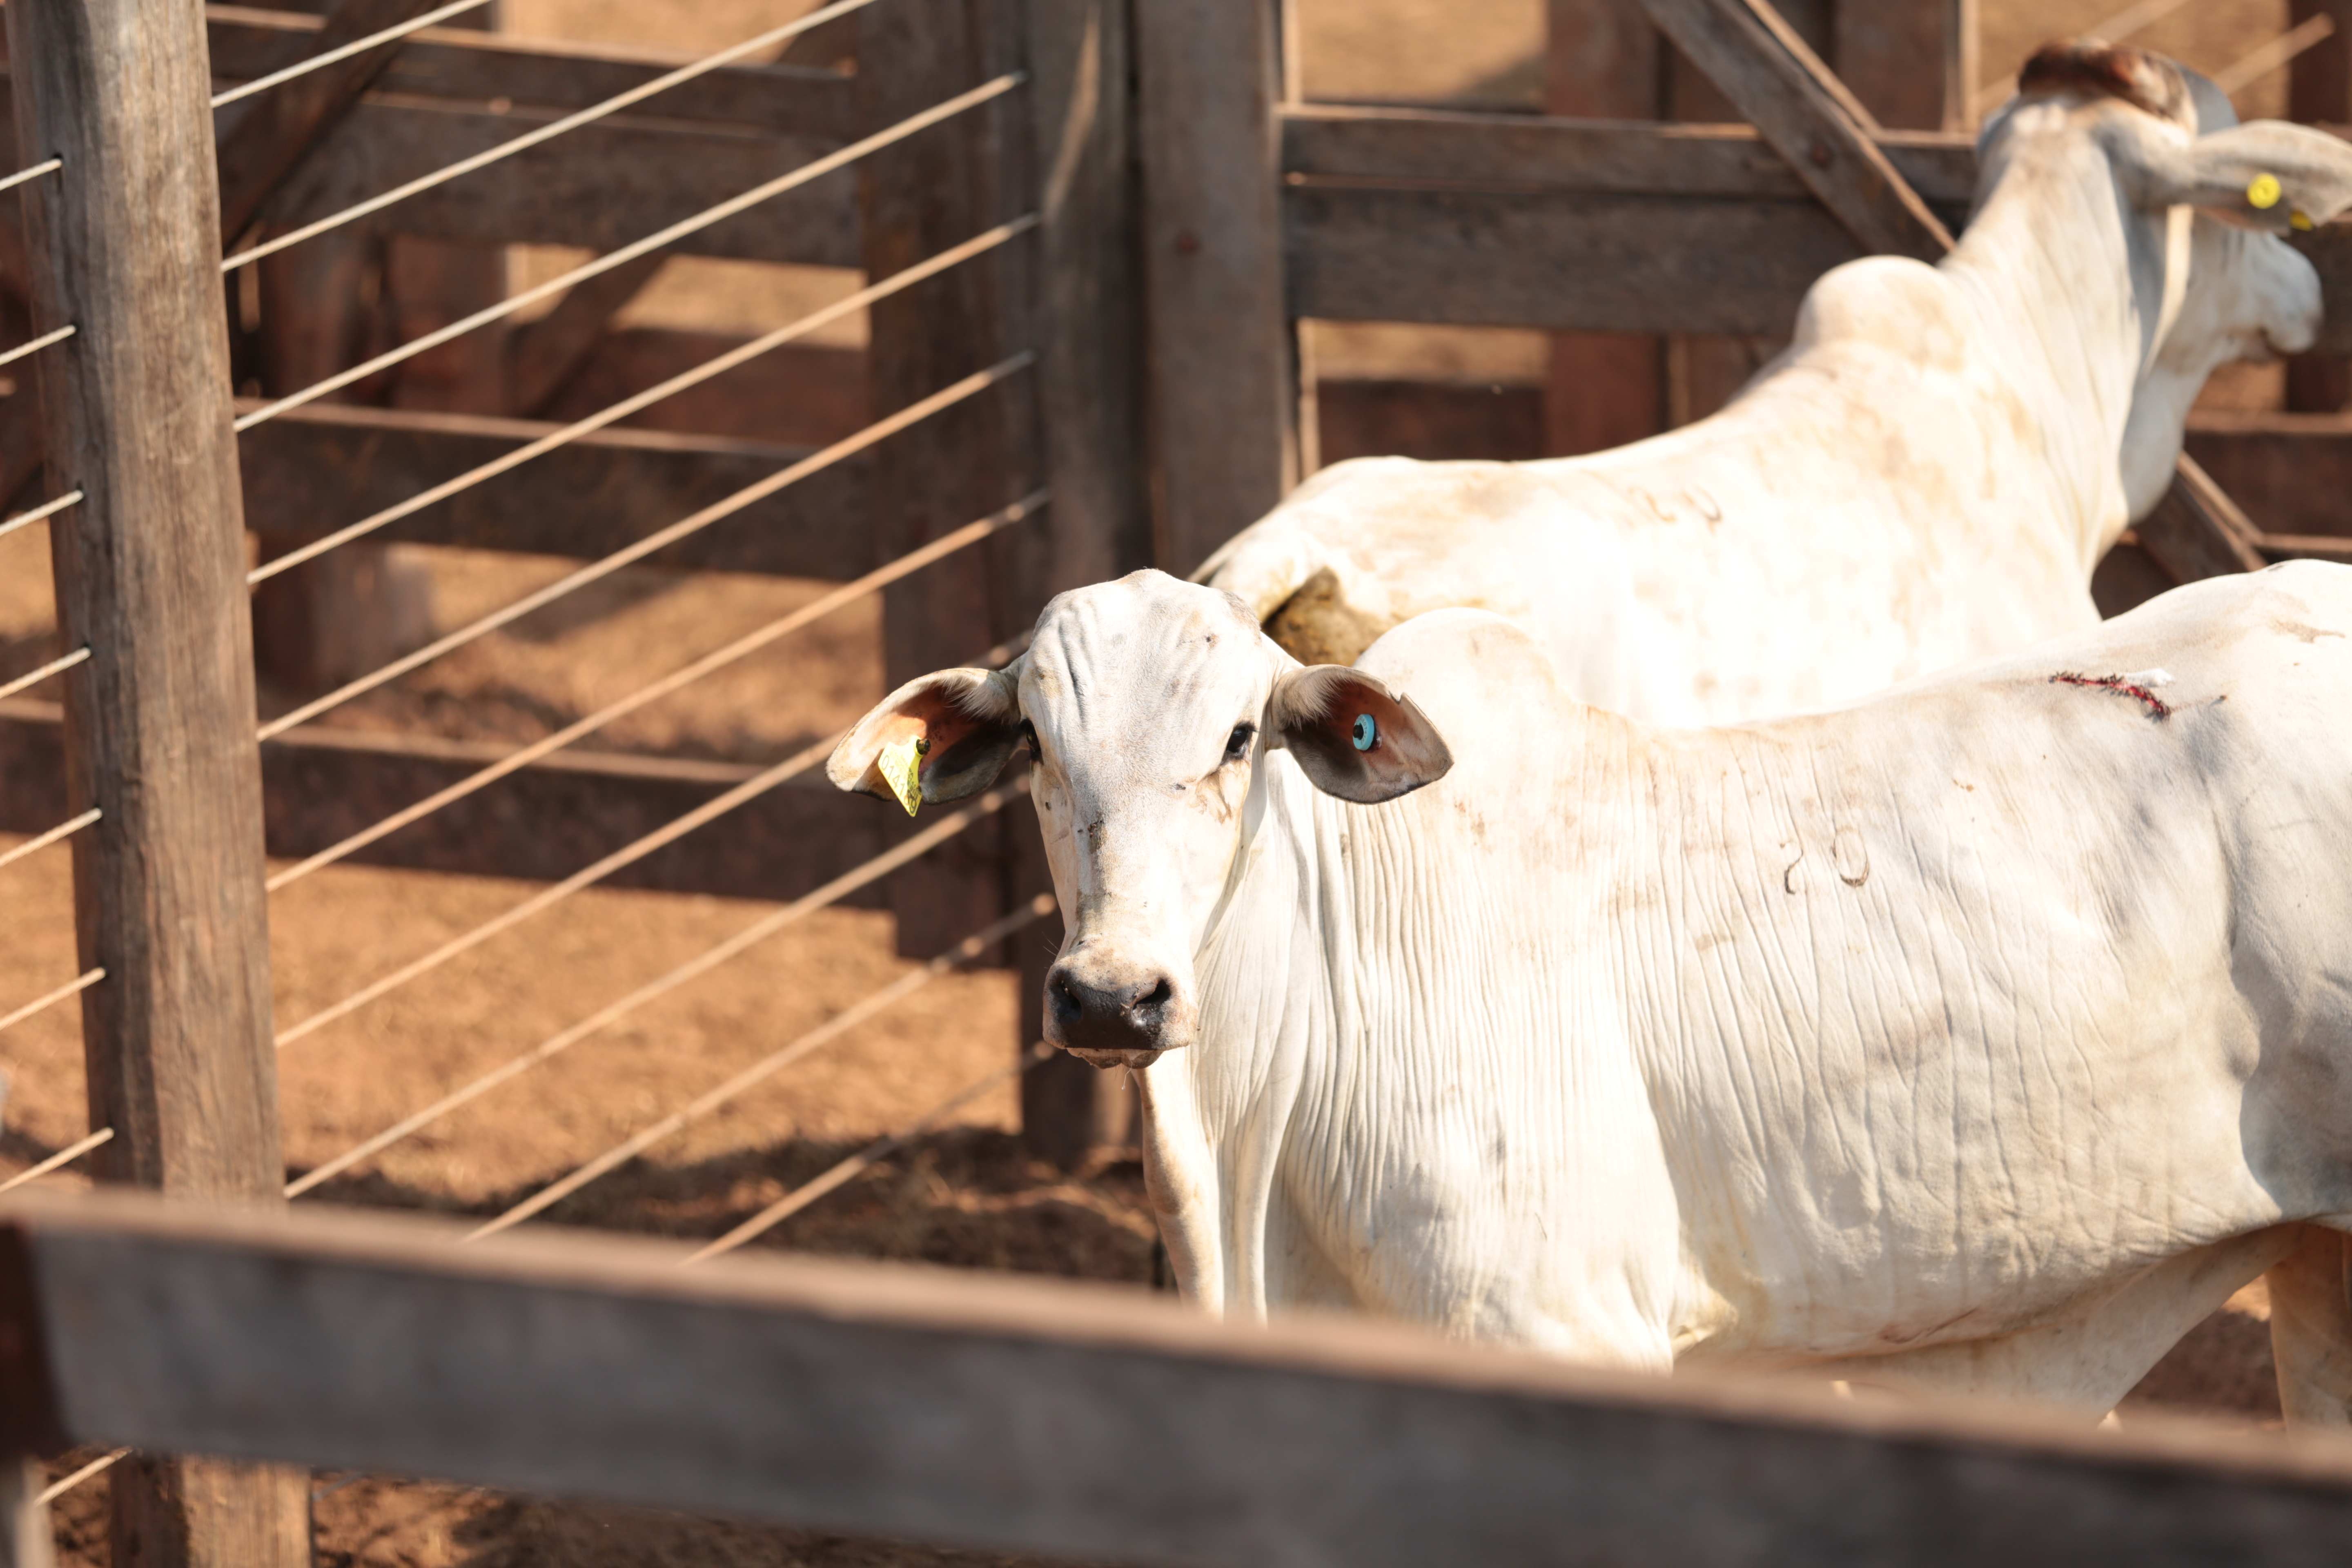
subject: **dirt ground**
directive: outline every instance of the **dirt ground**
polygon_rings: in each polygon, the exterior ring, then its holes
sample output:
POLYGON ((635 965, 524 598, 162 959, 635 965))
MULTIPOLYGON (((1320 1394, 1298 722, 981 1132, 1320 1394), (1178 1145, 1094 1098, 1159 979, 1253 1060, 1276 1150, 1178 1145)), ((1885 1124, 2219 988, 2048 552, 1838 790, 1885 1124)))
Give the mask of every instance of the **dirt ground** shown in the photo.
MULTIPOLYGON (((828 910, 331 1183, 317 1197, 336 1203, 491 1215, 900 974, 886 915, 828 910)), ((281 1082, 288 1169, 303 1172, 760 917, 765 907, 709 898, 601 889, 587 891, 286 1052, 281 1082)), ((1017 1017, 1009 976, 951 975, 553 1210, 550 1221, 680 1237, 711 1237, 1010 1057, 1017 1017)), ((764 1238, 772 1247, 1147 1283, 1151 1234, 1131 1160, 1066 1178, 1020 1155, 1010 1085, 764 1238)), ((804 582, 633 571, 342 709, 333 725, 517 742, 534 738, 820 592, 804 582)), ((320 1476, 316 1510, 320 1563, 493 1568, 526 1564, 929 1568, 1002 1560, 531 1500, 404 1479, 320 1476)), ((1305 0, 1306 82, 1310 97, 1527 108, 1539 100, 1543 0, 1305 0)), ((846 610, 756 659, 614 726, 593 742, 602 749, 765 763, 835 730, 881 695, 875 610, 846 610)), ((272 902, 272 958, 281 1027, 536 890, 493 879, 337 867, 284 890, 272 902)), ((625 324, 727 331, 763 330, 856 286, 840 271, 679 259, 628 309, 625 324)), ((805 10, 805 0, 502 0, 508 30, 693 51, 728 43, 805 10)), ((1541 333, 1323 324, 1316 347, 1325 374, 1536 383, 1547 353, 1541 333)), ((0 1068, 8 1076, 0 1173, 23 1169, 86 1129, 76 1008, 69 1003, 0 1035, 0 1068)), ((2242 1426, 2275 1418, 2259 1288, 2207 1324, 2134 1400, 2211 1410, 2242 1426)), ((51 847, 0 873, 0 1013, 73 973, 67 852, 51 847)), ((436 625, 446 629, 560 575, 570 563, 418 549, 404 555, 431 578, 436 625)), ((2285 0, 2196 0, 2135 39, 2214 69, 2285 28, 2285 0)), ((53 647, 45 539, 37 527, 0 542, 0 670, 28 668, 53 647)), ((1989 77, 2006 71, 2042 37, 2084 29, 2122 7, 2118 0, 1988 1, 1983 49, 1989 77)), ((57 1505, 66 1562, 102 1563, 103 1479, 57 1505)), ((511 257, 519 284, 571 263, 544 248, 511 257)), ((2281 111, 2281 74, 2240 95, 2248 113, 2281 111)), ((824 341, 856 347, 864 323, 852 318, 824 341)), ((281 711, 293 694, 266 690, 265 709, 281 711)))

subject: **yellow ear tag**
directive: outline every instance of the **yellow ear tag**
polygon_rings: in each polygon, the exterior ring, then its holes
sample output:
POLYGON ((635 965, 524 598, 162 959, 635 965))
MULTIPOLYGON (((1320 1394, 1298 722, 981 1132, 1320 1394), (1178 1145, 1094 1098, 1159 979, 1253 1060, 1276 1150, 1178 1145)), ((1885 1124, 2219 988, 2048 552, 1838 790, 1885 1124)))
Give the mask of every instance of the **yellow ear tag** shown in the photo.
POLYGON ((919 771, 920 742, 911 737, 883 747, 877 764, 882 777, 910 817, 916 816, 921 798, 919 771))
POLYGON ((2295 230, 2308 232, 2314 230, 2315 225, 2308 216, 2300 209, 2292 210, 2290 216, 2291 226, 2295 230))
POLYGON ((2283 186, 2273 174, 2263 173, 2255 176, 2247 186, 2245 194, 2249 204, 2256 209, 2266 210, 2275 205, 2283 196, 2283 186))

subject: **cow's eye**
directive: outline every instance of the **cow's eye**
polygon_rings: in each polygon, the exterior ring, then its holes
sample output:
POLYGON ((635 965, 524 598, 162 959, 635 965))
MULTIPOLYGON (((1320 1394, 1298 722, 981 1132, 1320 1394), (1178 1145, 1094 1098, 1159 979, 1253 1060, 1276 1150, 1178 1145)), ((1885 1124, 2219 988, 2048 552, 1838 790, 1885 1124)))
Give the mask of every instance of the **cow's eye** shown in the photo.
POLYGON ((1236 761, 1248 753, 1256 733, 1255 727, 1248 723, 1236 725, 1228 738, 1224 753, 1226 762, 1236 761))
POLYGON ((1024 718, 1020 724, 1020 737, 1025 744, 1033 760, 1039 758, 1041 754, 1037 735, 1033 723, 1024 718))

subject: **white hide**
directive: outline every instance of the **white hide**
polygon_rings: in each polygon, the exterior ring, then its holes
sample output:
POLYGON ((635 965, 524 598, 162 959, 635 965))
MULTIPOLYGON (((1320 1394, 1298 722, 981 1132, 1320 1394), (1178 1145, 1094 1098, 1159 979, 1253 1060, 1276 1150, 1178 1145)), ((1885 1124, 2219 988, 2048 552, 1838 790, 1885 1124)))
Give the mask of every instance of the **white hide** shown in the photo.
MULTIPOLYGON (((1229 597, 1149 573, 1056 598, 1020 667, 990 681, 999 731, 1034 726, 1033 787, 1070 928, 1064 957, 1168 980, 1179 999, 1142 1072, 1147 1179, 1186 1295, 1243 1318, 1300 1304, 1345 1307, 1627 1366, 1809 1367, 1855 1382, 2038 1396, 2103 1412, 2228 1294, 2302 1246, 2334 1261, 2352 1210, 2352 568, 2301 563, 2184 588, 2095 629, 1906 686, 1847 710, 1713 731, 1652 729, 1574 701, 1523 632, 1475 611, 1423 616, 1378 641, 1357 671, 1418 701, 1454 758, 1439 783, 1370 807, 1320 794, 1285 746, 1278 696, 1301 672, 1229 597), (1249 722, 1265 731, 1236 761, 1223 760, 1229 733, 1249 722), (2161 690, 2120 677, 2163 669, 2161 690)), ((2352 1334, 2338 1261, 2326 1262, 2283 1368, 2291 1415, 2344 1423, 2352 1334)), ((834 773, 854 787, 871 752, 854 735, 834 773)), ((867 721, 905 712, 916 682, 867 721)))
POLYGON ((2097 91, 2076 88, 2015 100, 1982 134, 1978 208, 1956 250, 1937 268, 1892 257, 1859 260, 1828 272, 1806 296, 1791 348, 1718 415, 1659 437, 1591 457, 1520 463, 1360 459, 1325 470, 1215 555, 1199 579, 1238 595, 1301 658, 1347 663, 1382 629, 1442 606, 1486 607, 1516 621, 1545 645, 1577 695, 1613 710, 1662 722, 1720 722, 1825 706, 1947 665, 2096 623, 2089 576, 2130 519, 2152 508, 2168 482, 2190 403, 2215 365, 2308 348, 2321 318, 2316 275, 2283 240, 2168 202, 2221 200, 2247 169, 2278 168, 2294 194, 2267 215, 2250 213, 2241 194, 2231 218, 2285 217, 2294 203, 2322 220, 2351 195, 2352 148, 2302 128, 2232 122, 2221 94, 2159 58, 2111 50, 2174 98, 2169 119, 2097 91))

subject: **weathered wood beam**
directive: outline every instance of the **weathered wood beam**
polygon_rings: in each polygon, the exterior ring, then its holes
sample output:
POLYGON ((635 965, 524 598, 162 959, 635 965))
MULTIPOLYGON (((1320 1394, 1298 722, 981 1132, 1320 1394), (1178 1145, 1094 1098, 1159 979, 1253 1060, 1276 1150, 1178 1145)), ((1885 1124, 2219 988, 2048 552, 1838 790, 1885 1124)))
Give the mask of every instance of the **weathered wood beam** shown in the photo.
MULTIPOLYGON (((614 428, 586 437, 385 528, 374 539, 595 559, 805 457, 805 450, 760 443, 614 428)), ((493 459, 556 427, 543 423, 319 405, 285 414, 246 433, 240 442, 247 526, 277 542, 292 542, 320 537, 493 459)), ((753 572, 843 581, 872 569, 866 536, 870 468, 894 451, 887 442, 875 453, 846 459, 660 554, 655 563, 682 568, 753 572)))
POLYGON ((2259 548, 2260 534, 2244 514, 2192 458, 2181 457, 2173 482, 2154 509, 2132 525, 2140 544, 2182 583, 2233 573, 2257 571, 2268 563, 2259 548))
POLYGON ((628 304, 669 259, 665 253, 656 252, 597 275, 570 288, 547 315, 512 330, 507 344, 509 389, 514 412, 536 417, 590 358, 606 333, 614 314, 628 304))
POLYGON ((2352 1446, 2332 1434, 2222 1433, 2153 1416, 2103 1433, 2039 1412, 1984 1405, 1835 1401, 1825 1389, 1704 1378, 1652 1379, 1353 1321, 1224 1324, 1134 1289, 770 1254, 682 1271, 677 1244, 550 1232, 459 1247, 460 1226, 408 1216, 305 1208, 274 1220, 47 1193, 13 1199, 0 1238, 0 1434, 10 1446, 92 1440, 242 1454, 1073 1561, 1416 1568, 1433 1563, 1747 1568, 1764 1563, 1902 1563, 1916 1568, 2183 1568, 2220 1562, 2334 1568, 2352 1531, 2352 1446))
MULTIPOLYGON (((217 141, 224 244, 243 234, 268 196, 368 87, 399 49, 395 43, 345 58, 227 108, 228 125, 217 141)), ((290 66, 424 14, 435 0, 341 0, 283 64, 290 66)))
POLYGON ((2352 416, 2338 414, 2214 413, 2192 415, 2187 436, 2187 450, 2266 534, 2352 538, 2352 416))
MULTIPOLYGON (((616 115, 397 204, 364 222, 383 231, 488 243, 559 244, 605 252, 713 206, 836 148, 834 140, 760 134, 616 115)), ((289 227, 327 216, 352 203, 504 142, 559 116, 551 110, 470 108, 373 94, 355 105, 264 207, 264 217, 289 227)), ((840 170, 678 242, 678 252, 851 268, 860 265, 854 170, 840 170)))
POLYGON ((1787 334, 1805 291, 1823 271, 1863 254, 1844 230, 1811 201, 1381 187, 1325 184, 1291 187, 1284 206, 1292 314, 1350 320, 1562 329, 1787 334))
MULTIPOLYGON (((353 864, 542 881, 558 880, 736 786, 760 770, 748 765, 635 756, 575 749, 557 753, 357 853, 353 864)), ((862 798, 842 795, 814 769, 614 875, 606 886, 775 900, 795 898, 881 851, 883 817, 862 798)), ((307 726, 289 731, 261 748, 268 854, 285 860, 306 858, 476 772, 513 749, 503 745, 307 726)), ((65 816, 58 712, 54 703, 19 699, 0 701, 0 831, 31 833, 54 826, 65 816)), ((852 897, 850 904, 874 908, 886 890, 878 886, 852 897)))
POLYGON ((1937 260, 1951 247, 1951 234, 1872 140, 1877 123, 1764 0, 1642 0, 1654 21, 1758 129, 1811 192, 1867 251, 1937 260))
MULTIPOLYGON (((377 84, 381 91, 484 104, 496 100, 560 110, 582 109, 632 89, 698 58, 691 52, 627 48, 586 42, 433 28, 404 39, 377 84)), ((855 135, 854 83, 834 71, 773 64, 723 67, 647 103, 640 112, 667 120, 734 124, 782 134, 846 142, 855 135)), ((289 51, 320 28, 321 18, 302 13, 226 5, 206 5, 213 73, 224 85, 253 79, 289 63, 289 51)))

